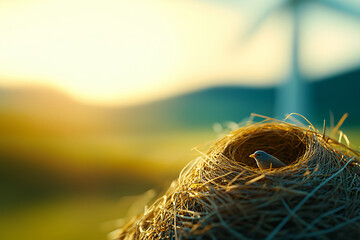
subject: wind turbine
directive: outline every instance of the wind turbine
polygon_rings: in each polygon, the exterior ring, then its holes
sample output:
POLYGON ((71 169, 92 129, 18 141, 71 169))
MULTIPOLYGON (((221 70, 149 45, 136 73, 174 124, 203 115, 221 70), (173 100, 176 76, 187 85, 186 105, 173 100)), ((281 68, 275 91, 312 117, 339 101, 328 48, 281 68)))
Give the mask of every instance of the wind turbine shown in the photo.
POLYGON ((304 6, 308 4, 312 4, 316 3, 334 10, 340 12, 360 18, 360 10, 359 5, 352 4, 341 0, 283 0, 281 1, 274 1, 273 5, 269 7, 266 11, 257 18, 248 30, 245 36, 247 38, 260 28, 262 24, 266 21, 269 16, 278 11, 284 9, 291 13, 292 21, 291 61, 289 75, 284 83, 279 85, 276 103, 276 116, 282 118, 286 114, 294 112, 306 115, 309 112, 306 82, 301 70, 299 55, 300 51, 300 42, 299 40, 302 33, 302 21, 304 6))
POLYGON ((301 70, 300 58, 299 57, 301 50, 300 37, 302 34, 303 25, 302 20, 305 9, 303 7, 316 4, 356 18, 360 18, 360 0, 251 0, 224 0, 201 0, 199 1, 214 2, 218 4, 231 6, 232 7, 240 3, 249 3, 253 5, 257 4, 258 5, 265 9, 262 14, 258 15, 251 25, 245 32, 243 35, 242 42, 249 41, 251 37, 271 15, 282 10, 289 12, 292 19, 292 34, 290 54, 291 52, 290 67, 288 76, 283 83, 279 85, 277 93, 276 104, 276 116, 280 118, 284 117, 285 114, 293 112, 300 113, 306 116, 309 111, 308 102, 311 97, 305 78, 301 70))

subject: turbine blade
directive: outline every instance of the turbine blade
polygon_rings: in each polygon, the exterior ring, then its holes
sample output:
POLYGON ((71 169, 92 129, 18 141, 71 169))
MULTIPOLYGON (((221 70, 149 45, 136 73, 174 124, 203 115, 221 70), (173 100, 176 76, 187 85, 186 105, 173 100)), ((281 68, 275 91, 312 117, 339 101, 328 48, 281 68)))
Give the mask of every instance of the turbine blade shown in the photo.
POLYGON ((360 4, 352 4, 344 2, 342 2, 339 0, 318 0, 317 3, 319 3, 326 7, 328 7, 339 12, 341 12, 352 16, 358 18, 360 18, 360 4))
POLYGON ((277 1, 265 10, 264 12, 257 16, 255 18, 248 28, 245 31, 245 32, 241 38, 240 42, 244 42, 251 38, 254 34, 254 33, 260 29, 263 24, 274 12, 279 11, 284 5, 285 7, 285 2, 283 1, 277 1))

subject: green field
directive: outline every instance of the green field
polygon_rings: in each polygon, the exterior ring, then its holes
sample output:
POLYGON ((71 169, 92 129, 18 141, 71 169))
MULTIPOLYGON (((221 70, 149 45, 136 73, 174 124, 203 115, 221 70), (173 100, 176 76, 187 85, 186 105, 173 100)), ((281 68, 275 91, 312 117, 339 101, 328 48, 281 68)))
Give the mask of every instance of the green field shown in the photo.
MULTIPOLYGON (((57 108, 43 106, 40 100, 37 104, 24 101, 17 105, 0 108, 0 213, 0 239, 13 240, 23 239, 38 240, 75 240, 84 239, 89 240, 106 239, 106 235, 131 216, 142 211, 148 199, 143 193, 151 189, 155 190, 157 196, 164 192, 186 164, 200 155, 199 151, 206 152, 211 143, 220 137, 209 127, 201 129, 193 126, 160 130, 148 127, 145 119, 140 120, 145 124, 140 128, 133 126, 126 130, 126 116, 121 115, 119 119, 124 119, 123 127, 119 128, 118 122, 113 120, 112 115, 101 115, 101 109, 74 108, 72 101, 66 105, 56 104, 57 108)), ((360 144, 360 127, 344 128, 352 147, 357 148, 360 144)), ((169 121, 164 115, 164 122, 169 121)))
MULTIPOLYGON (((101 137, 70 139, 54 139, 50 140, 40 139, 23 139, 23 142, 7 139, 2 139, 2 155, 10 155, 9 149, 16 149, 20 151, 13 154, 23 161, 31 161, 32 167, 27 163, 20 163, 16 170, 2 159, 9 171, 17 171, 21 173, 8 172, 7 179, 3 179, 2 186, 6 185, 5 191, 2 191, 2 213, 0 217, 0 239, 69 240, 85 239, 89 240, 106 239, 107 233, 119 226, 118 218, 125 218, 134 212, 141 212, 146 201, 142 201, 136 206, 130 207, 134 201, 142 197, 125 197, 140 195, 153 187, 159 195, 164 191, 186 163, 200 154, 190 149, 197 146, 204 151, 217 136, 211 131, 193 132, 174 132, 170 134, 144 135, 117 137, 101 137), (51 157, 56 155, 60 159, 67 159, 68 162, 42 162, 44 156, 51 157), (32 173, 22 174, 27 171, 36 171, 32 173), (118 174, 127 174, 124 176, 118 176, 118 174)), ((360 129, 347 129, 348 136, 353 145, 360 146, 360 129)))
MULTIPOLYGON (((212 131, 184 132, 178 132, 140 135, 68 137, 18 136, 1 136, 1 192, 0 239, 69 240, 74 239, 106 239, 106 235, 120 225, 116 219, 127 217, 129 208, 141 212, 144 206, 145 202, 137 206, 132 206, 131 201, 127 201, 128 196, 140 195, 150 189, 155 189, 157 194, 161 194, 177 176, 186 163, 199 155, 198 151, 190 150, 197 145, 200 149, 204 149, 217 137, 212 131)), ((142 197, 132 197, 136 200, 142 197)))

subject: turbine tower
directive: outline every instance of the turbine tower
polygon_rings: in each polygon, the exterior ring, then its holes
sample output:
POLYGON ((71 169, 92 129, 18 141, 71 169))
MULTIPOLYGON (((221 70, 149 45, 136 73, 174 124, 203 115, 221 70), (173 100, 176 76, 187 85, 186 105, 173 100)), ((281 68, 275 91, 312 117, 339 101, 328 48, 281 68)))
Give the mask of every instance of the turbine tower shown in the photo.
POLYGON ((286 114, 293 112, 295 112, 306 115, 309 111, 308 92, 305 79, 302 73, 300 60, 301 44, 299 40, 302 33, 303 26, 301 20, 303 16, 304 5, 316 3, 343 13, 360 18, 360 10, 359 5, 356 6, 347 2, 339 0, 284 0, 282 1, 274 1, 274 4, 270 7, 261 15, 257 18, 246 33, 247 37, 257 30, 270 15, 282 9, 289 11, 292 18, 292 34, 290 67, 288 75, 284 83, 279 85, 276 102, 276 116, 282 118, 286 114))

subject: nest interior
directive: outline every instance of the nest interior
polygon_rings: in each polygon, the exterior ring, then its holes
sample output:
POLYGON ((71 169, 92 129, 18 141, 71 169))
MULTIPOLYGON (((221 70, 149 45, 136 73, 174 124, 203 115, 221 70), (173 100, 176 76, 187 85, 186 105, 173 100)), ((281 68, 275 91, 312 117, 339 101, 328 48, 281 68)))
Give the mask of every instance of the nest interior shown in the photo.
POLYGON ((290 239, 330 239, 337 238, 360 239, 360 170, 357 152, 339 143, 335 140, 310 129, 299 127, 283 122, 263 122, 244 127, 232 132, 212 145, 207 153, 196 159, 183 170, 178 180, 173 182, 165 194, 140 216, 135 217, 127 224, 113 234, 113 239, 290 239), (248 156, 257 150, 263 150, 283 161, 287 166, 278 169, 262 170, 258 169, 254 160, 248 156))
POLYGON ((259 127, 257 125, 256 127, 252 126, 235 131, 221 140, 211 148, 209 154, 222 152, 226 157, 235 161, 241 162, 249 166, 256 167, 256 162, 248 156, 258 150, 262 150, 280 159, 287 165, 294 163, 306 152, 306 135, 300 129, 292 128, 291 131, 287 131, 285 125, 271 124, 265 124, 259 127))

